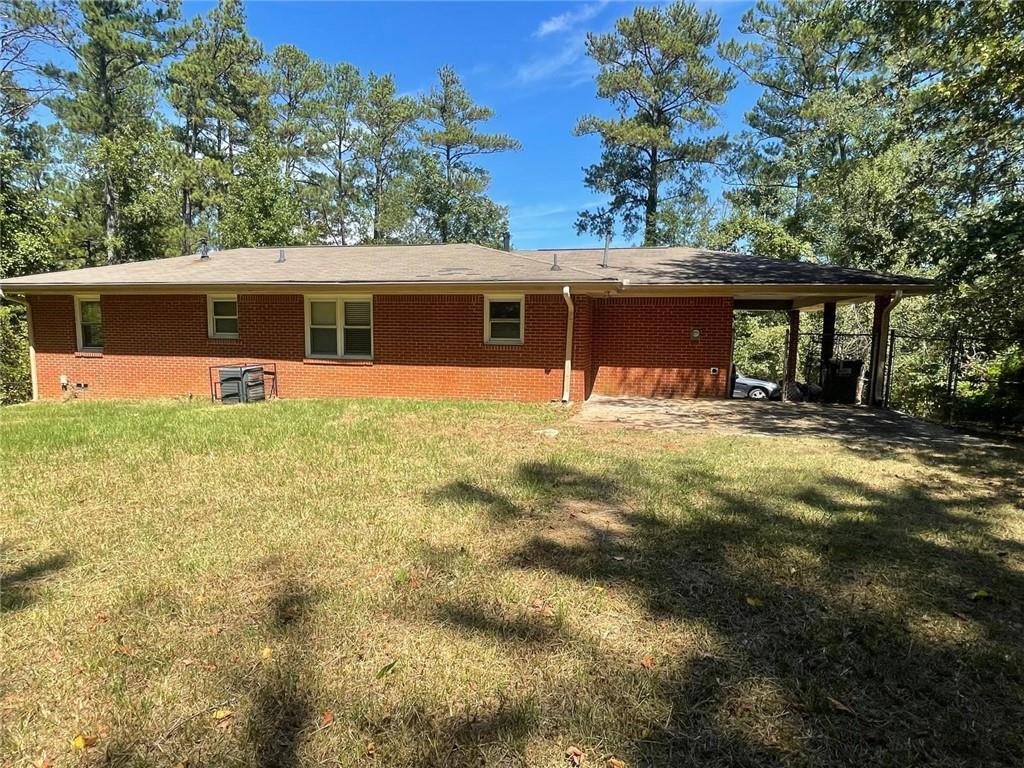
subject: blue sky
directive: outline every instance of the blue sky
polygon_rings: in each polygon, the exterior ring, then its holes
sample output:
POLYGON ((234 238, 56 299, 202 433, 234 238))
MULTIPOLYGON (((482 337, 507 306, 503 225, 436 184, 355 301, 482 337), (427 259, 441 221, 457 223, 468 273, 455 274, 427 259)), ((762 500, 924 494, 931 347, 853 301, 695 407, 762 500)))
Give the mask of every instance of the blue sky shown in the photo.
MULTIPOLYGON (((485 159, 484 164, 493 173, 492 198, 509 207, 514 246, 521 248, 597 245, 596 240, 577 236, 573 224, 578 210, 602 202, 583 186, 583 167, 597 160, 600 145, 594 137, 574 137, 571 132, 580 114, 607 111, 607 106, 595 97, 594 68, 584 54, 585 33, 611 30, 615 19, 632 11, 634 2, 439 2, 278 2, 250 2, 247 7, 249 31, 269 50, 288 42, 327 62, 349 61, 365 72, 393 73, 400 91, 414 95, 432 87, 439 67, 449 63, 459 72, 474 99, 497 111, 489 129, 511 134, 523 143, 523 151, 485 159)), ((724 128, 732 133, 742 129, 742 116, 758 96, 754 87, 741 81, 721 111, 724 128)), ((702 3, 720 15, 722 38, 734 37, 740 18, 750 2, 702 3)), ((195 2, 184 5, 186 14, 207 10, 209 4, 195 2)))

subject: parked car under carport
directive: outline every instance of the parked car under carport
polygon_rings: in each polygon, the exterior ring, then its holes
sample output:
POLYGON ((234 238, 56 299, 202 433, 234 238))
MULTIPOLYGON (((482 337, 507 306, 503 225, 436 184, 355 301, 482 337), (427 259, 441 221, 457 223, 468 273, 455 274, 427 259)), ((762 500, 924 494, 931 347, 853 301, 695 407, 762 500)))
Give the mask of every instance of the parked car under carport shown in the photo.
POLYGON ((757 379, 745 376, 736 370, 733 377, 732 398, 744 398, 756 400, 776 400, 781 399, 781 389, 778 384, 764 380, 757 379))

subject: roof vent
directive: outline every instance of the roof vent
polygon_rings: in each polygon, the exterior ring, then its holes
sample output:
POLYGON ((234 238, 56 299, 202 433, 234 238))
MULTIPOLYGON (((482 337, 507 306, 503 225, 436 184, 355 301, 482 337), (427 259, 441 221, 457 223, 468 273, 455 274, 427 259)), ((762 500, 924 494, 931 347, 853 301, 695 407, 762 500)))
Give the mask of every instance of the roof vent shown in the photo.
POLYGON ((209 246, 207 238, 202 238, 199 243, 199 247, 200 257, 201 260, 209 260, 209 246))
POLYGON ((284 263, 286 260, 285 252, 284 249, 279 249, 278 259, 277 257, 276 263, 284 263))
POLYGON ((553 262, 551 267, 551 271, 560 271, 561 269, 558 262, 558 254, 554 252, 553 257, 553 262))

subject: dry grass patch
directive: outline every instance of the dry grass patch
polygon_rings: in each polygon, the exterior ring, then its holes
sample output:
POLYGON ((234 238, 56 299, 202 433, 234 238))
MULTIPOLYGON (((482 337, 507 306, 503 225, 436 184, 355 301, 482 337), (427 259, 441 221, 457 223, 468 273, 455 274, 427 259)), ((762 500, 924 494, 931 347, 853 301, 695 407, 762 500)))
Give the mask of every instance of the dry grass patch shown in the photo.
POLYGON ((3 532, 0 595, 0 753, 12 767, 40 760, 75 766, 560 765, 573 746, 594 766, 616 757, 631 765, 848 765, 852 764, 1019 765, 1024 761, 1024 612, 1024 544, 1017 451, 851 448, 829 440, 688 435, 589 428, 551 407, 381 401, 277 402, 242 408, 177 403, 41 405, 0 410, 0 513, 3 532))

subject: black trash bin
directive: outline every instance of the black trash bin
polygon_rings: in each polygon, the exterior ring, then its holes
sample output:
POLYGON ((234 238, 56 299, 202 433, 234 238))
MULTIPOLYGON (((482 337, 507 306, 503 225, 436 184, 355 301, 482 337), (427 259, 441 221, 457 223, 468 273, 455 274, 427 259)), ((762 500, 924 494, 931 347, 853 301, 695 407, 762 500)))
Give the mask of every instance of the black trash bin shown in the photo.
POLYGON ((263 366, 255 365, 238 365, 236 366, 223 366, 218 369, 221 401, 225 403, 245 403, 265 400, 264 371, 263 366))
POLYGON ((864 363, 862 360, 849 360, 831 359, 824 364, 822 374, 822 398, 824 402, 832 403, 853 404, 857 402, 857 389, 864 363))

